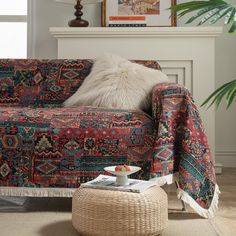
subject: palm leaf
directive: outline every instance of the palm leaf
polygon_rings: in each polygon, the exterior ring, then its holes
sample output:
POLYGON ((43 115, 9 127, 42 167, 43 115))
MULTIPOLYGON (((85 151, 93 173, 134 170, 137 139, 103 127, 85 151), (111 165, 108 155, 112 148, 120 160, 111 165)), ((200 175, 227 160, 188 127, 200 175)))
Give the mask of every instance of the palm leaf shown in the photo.
POLYGON ((210 11, 208 11, 208 12, 202 19, 198 24, 199 26, 203 24, 213 17, 214 16, 218 14, 220 14, 221 10, 225 9, 225 6, 221 6, 223 7, 219 7, 214 9, 210 11))
POLYGON ((221 93, 220 92, 216 98, 215 103, 216 104, 216 108, 218 108, 224 96, 225 97, 227 94, 228 90, 227 86, 221 93))
POLYGON ((225 24, 229 24, 234 20, 236 13, 236 8, 232 8, 232 11, 228 13, 228 14, 225 19, 225 24))
POLYGON ((201 106, 204 106, 205 105, 219 93, 223 88, 227 86, 227 84, 225 84, 223 85, 215 91, 203 102, 201 106))
POLYGON ((231 81, 231 88, 228 93, 226 97, 227 105, 227 110, 235 99, 236 97, 236 80, 233 81, 231 81))
POLYGON ((234 9, 232 7, 228 7, 226 8, 225 8, 222 10, 217 14, 216 15, 210 22, 210 24, 213 24, 220 20, 220 19, 226 15, 231 14, 231 13, 234 9))
POLYGON ((203 106, 210 102, 208 108, 214 104, 215 103, 217 108, 218 108, 221 102, 224 97, 226 98, 227 106, 228 109, 232 103, 236 98, 236 80, 233 80, 223 85, 214 92, 205 100, 201 106, 203 106))
MULTIPOLYGON (((212 97, 212 101, 209 105, 208 108, 210 107, 215 103, 217 105, 217 109, 222 99, 225 95, 227 91, 228 84, 226 84, 224 85, 221 87, 220 87, 218 92, 213 96, 212 97)), ((212 96, 214 94, 213 92, 212 96)))
POLYGON ((185 3, 175 5, 169 8, 175 13, 176 13, 188 10, 188 11, 192 12, 200 9, 204 9, 209 7, 213 7, 216 8, 220 5, 224 5, 228 4, 226 3, 221 0, 214 0, 214 3, 211 2, 213 1, 193 1, 185 3))
POLYGON ((236 18, 235 16, 235 20, 232 24, 229 30, 229 33, 234 33, 236 30, 236 18))
POLYGON ((235 89, 231 95, 230 96, 227 102, 227 109, 231 106, 232 102, 236 99, 236 86, 235 89))
POLYGON ((220 20, 223 17, 225 17, 225 24, 231 24, 229 31, 229 33, 234 33, 236 30, 236 5, 230 4, 223 0, 209 0, 207 1, 192 1, 175 5, 170 8, 172 13, 172 14, 176 14, 179 18, 189 13, 197 11, 195 15, 190 18, 186 23, 190 23, 200 18, 200 23, 199 21, 198 25, 201 25, 205 23, 210 20, 210 24, 213 24, 220 20))
MULTIPOLYGON (((182 16, 190 12, 209 7, 209 6, 211 7, 214 5, 207 3, 209 2, 203 1, 191 1, 193 2, 184 3, 173 6, 170 8, 174 14, 178 13, 182 16)), ((217 7, 218 5, 220 3, 217 3, 217 7)), ((216 6, 215 4, 214 7, 216 6)))
POLYGON ((199 11, 196 15, 192 16, 186 23, 188 24, 193 22, 195 20, 201 16, 214 9, 215 7, 216 6, 211 6, 209 7, 208 7, 199 11))

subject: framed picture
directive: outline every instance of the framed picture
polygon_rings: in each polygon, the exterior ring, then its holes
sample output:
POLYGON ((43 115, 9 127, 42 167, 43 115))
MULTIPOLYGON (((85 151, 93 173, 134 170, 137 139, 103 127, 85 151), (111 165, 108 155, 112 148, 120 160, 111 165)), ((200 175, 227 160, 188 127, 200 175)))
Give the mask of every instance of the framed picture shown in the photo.
POLYGON ((103 0, 102 5, 102 26, 130 26, 135 26, 135 24, 139 24, 136 26, 176 26, 176 17, 174 16, 171 17, 171 12, 168 8, 176 4, 176 0, 103 0))

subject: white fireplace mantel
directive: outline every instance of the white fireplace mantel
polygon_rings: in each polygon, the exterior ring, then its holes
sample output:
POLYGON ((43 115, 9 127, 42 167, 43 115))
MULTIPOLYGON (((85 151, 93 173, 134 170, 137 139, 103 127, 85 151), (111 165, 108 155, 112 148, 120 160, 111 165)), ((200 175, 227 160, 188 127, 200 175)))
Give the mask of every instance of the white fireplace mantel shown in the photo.
POLYGON ((62 38, 85 37, 94 37, 98 38, 109 37, 127 38, 138 37, 146 38, 155 37, 182 37, 180 38, 187 37, 191 38, 202 37, 217 37, 222 31, 222 27, 163 27, 156 27, 132 28, 126 28, 122 27, 118 28, 100 27, 77 28, 61 27, 54 27, 49 29, 53 36, 57 38, 62 38))
MULTIPOLYGON (((158 60, 163 70, 169 77, 173 81, 185 85, 191 91, 196 102, 199 106, 215 88, 215 38, 219 36, 222 31, 222 27, 156 27, 134 28, 110 28, 108 27, 70 28, 55 27, 50 29, 51 34, 57 39, 58 47, 58 58, 65 58, 72 59, 76 58, 87 59, 92 59, 101 55, 105 52, 114 53, 129 59, 158 60)), ((211 148, 214 156, 215 146, 215 113, 214 109, 200 109, 201 114, 207 131, 211 148)))

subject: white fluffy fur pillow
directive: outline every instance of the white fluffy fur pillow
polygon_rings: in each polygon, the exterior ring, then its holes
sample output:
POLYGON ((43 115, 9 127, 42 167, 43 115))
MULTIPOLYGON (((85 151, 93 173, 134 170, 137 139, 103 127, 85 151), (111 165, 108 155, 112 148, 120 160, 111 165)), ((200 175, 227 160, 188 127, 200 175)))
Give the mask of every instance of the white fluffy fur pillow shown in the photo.
POLYGON ((64 102, 64 107, 86 106, 103 107, 110 108, 125 109, 146 110, 150 107, 151 101, 151 92, 154 86, 159 83, 168 82, 167 76, 159 70, 151 69, 141 65, 129 61, 116 55, 106 54, 102 57, 97 59, 94 64, 91 72, 74 95, 64 102))

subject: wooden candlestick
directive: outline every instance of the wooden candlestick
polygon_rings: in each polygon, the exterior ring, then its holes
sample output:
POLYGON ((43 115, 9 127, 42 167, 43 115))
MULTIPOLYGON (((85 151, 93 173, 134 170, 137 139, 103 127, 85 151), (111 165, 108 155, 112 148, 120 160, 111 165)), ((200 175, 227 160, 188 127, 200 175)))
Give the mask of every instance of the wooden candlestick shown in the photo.
POLYGON ((76 11, 74 15, 76 16, 76 18, 68 22, 68 25, 71 27, 88 27, 89 23, 88 21, 81 19, 81 17, 83 14, 82 9, 83 7, 81 3, 81 0, 77 0, 77 3, 74 8, 76 9, 76 11))

